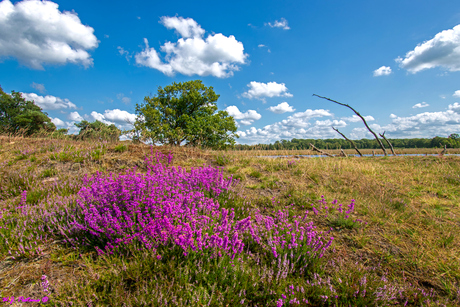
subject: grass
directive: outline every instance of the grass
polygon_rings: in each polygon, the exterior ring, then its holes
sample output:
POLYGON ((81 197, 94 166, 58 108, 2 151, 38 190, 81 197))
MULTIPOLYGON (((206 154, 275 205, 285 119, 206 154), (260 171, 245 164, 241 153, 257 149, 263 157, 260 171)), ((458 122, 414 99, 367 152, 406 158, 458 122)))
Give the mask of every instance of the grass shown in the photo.
MULTIPOLYGON (((143 157, 149 156, 151 148, 144 144, 85 142, 62 140, 0 137, 0 255, 0 297, 49 297, 51 306, 70 305, 125 306, 233 306, 237 305, 260 306, 320 305, 341 306, 387 306, 398 305, 423 306, 456 306, 460 304, 460 179, 460 157, 453 156, 314 158, 301 159, 293 157, 309 151, 258 152, 204 151, 192 148, 155 148, 165 154, 172 153, 171 165, 190 171, 205 164, 223 169, 223 176, 240 180, 229 193, 222 194, 215 199, 223 208, 234 209, 237 221, 250 215, 255 224, 255 213, 275 219, 281 211, 291 223, 299 217, 335 239, 321 258, 301 258, 305 268, 296 267, 297 257, 304 255, 301 251, 292 255, 289 250, 281 249, 276 259, 252 241, 246 241, 246 249, 233 260, 228 257, 214 257, 204 252, 191 252, 186 256, 172 245, 159 246, 156 253, 135 243, 127 246, 123 253, 98 254, 96 247, 103 244, 89 234, 67 232, 75 216, 77 194, 85 184, 83 178, 102 172, 107 175, 127 174, 134 169, 143 175, 148 171, 143 157), (284 159, 255 158, 266 153, 290 156, 284 159), (89 240, 87 244, 70 244, 65 237, 89 240), (49 283, 49 292, 44 292, 41 278, 45 274, 49 283)), ((417 149, 421 153, 430 153, 431 149, 417 149)))

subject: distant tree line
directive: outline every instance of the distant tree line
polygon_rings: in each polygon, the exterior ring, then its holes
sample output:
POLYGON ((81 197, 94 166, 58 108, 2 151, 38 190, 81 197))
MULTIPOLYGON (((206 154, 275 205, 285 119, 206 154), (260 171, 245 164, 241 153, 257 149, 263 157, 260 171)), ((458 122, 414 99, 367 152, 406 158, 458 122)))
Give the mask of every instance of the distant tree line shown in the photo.
MULTIPOLYGON (((296 150, 309 149, 311 144, 320 149, 352 149, 351 144, 347 141, 343 139, 295 139, 277 141, 272 144, 245 145, 239 144, 234 146, 234 150, 296 150)), ((441 137, 437 136, 433 138, 390 139, 389 139, 395 148, 441 148, 445 145, 449 148, 460 148, 460 134, 452 134, 447 137, 441 137)), ((375 139, 363 139, 354 141, 358 149, 379 149, 380 147, 375 139)))

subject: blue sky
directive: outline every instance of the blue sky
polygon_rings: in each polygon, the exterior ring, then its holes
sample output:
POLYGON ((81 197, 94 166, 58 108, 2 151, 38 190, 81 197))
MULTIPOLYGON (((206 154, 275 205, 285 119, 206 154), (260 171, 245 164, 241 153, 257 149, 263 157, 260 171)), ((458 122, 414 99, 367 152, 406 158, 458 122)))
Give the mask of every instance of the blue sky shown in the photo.
POLYGON ((311 95, 316 94, 349 104, 361 113, 375 131, 393 138, 446 136, 460 131, 460 2, 443 0, 429 1, 337 1, 232 1, 163 1, 14 1, 2 0, 0 4, 0 84, 5 92, 18 91, 44 109, 59 128, 70 128, 71 133, 77 132, 74 122, 100 120, 128 130, 135 119, 135 106, 142 103, 145 96, 156 94, 157 87, 200 78, 220 95, 217 104, 220 110, 226 110, 238 121, 239 144, 268 143, 281 139, 304 138, 340 138, 331 125, 352 139, 372 137, 349 109, 311 95))

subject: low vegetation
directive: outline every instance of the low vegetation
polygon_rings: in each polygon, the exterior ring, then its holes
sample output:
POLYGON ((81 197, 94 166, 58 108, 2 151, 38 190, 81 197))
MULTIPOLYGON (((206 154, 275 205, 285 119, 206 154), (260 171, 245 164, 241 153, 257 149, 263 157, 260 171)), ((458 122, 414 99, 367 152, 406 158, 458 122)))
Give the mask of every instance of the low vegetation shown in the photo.
POLYGON ((17 297, 48 298, 48 305, 155 306, 173 305, 178 306, 319 306, 455 306, 460 304, 460 176, 460 156, 442 156, 318 158, 294 158, 303 152, 275 152, 288 158, 263 158, 261 152, 214 151, 183 147, 156 147, 128 142, 112 142, 93 140, 17 138, 0 136, 0 297, 5 298, 17 297))

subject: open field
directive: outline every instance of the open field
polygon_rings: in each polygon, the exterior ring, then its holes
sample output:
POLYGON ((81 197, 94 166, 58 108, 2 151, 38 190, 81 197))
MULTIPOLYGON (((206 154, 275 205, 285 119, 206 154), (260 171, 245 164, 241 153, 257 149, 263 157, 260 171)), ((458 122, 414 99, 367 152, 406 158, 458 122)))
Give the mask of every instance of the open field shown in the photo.
MULTIPOLYGON (((311 151, 204 151, 192 148, 153 147, 164 154, 146 163, 143 159, 151 155, 151 147, 143 144, 82 142, 63 140, 12 138, 2 137, 0 141, 0 297, 49 297, 48 305, 99 306, 263 306, 459 306, 460 299, 460 157, 448 156, 279 159, 255 158, 260 155, 285 155, 316 154, 311 151), (160 230, 150 235, 156 239, 152 243, 139 226, 144 222, 137 211, 131 217, 135 224, 124 228, 114 215, 107 226, 103 215, 97 217, 91 206, 104 209, 121 199, 119 208, 129 207, 134 197, 141 197, 146 204, 154 194, 162 214, 150 220, 160 230), (211 242, 202 233, 219 234, 228 244, 211 242), (178 204, 177 210, 186 210, 179 216, 161 209, 178 204), (209 243, 207 248, 193 250, 199 237, 209 243), (156 221, 168 214, 173 221, 167 227, 156 221), (189 173, 169 172, 171 166, 185 168, 189 173), (226 178, 231 176, 240 182, 226 186, 226 178), (194 233, 187 240, 178 242, 184 233, 194 233), (44 274, 49 284, 47 293, 41 279, 44 274), (99 173, 92 182, 82 178, 99 173), (211 169, 224 168, 222 177, 211 169), (129 171, 135 167, 138 174, 151 174, 140 177, 129 171), (198 207, 197 212, 185 208, 187 204, 198 207), (115 174, 123 174, 124 181, 118 181, 115 174), (112 192, 111 200, 104 198, 112 192)), ((439 149, 398 149, 396 153, 439 153, 439 149)), ((22 306, 34 306, 29 301, 22 306)))

